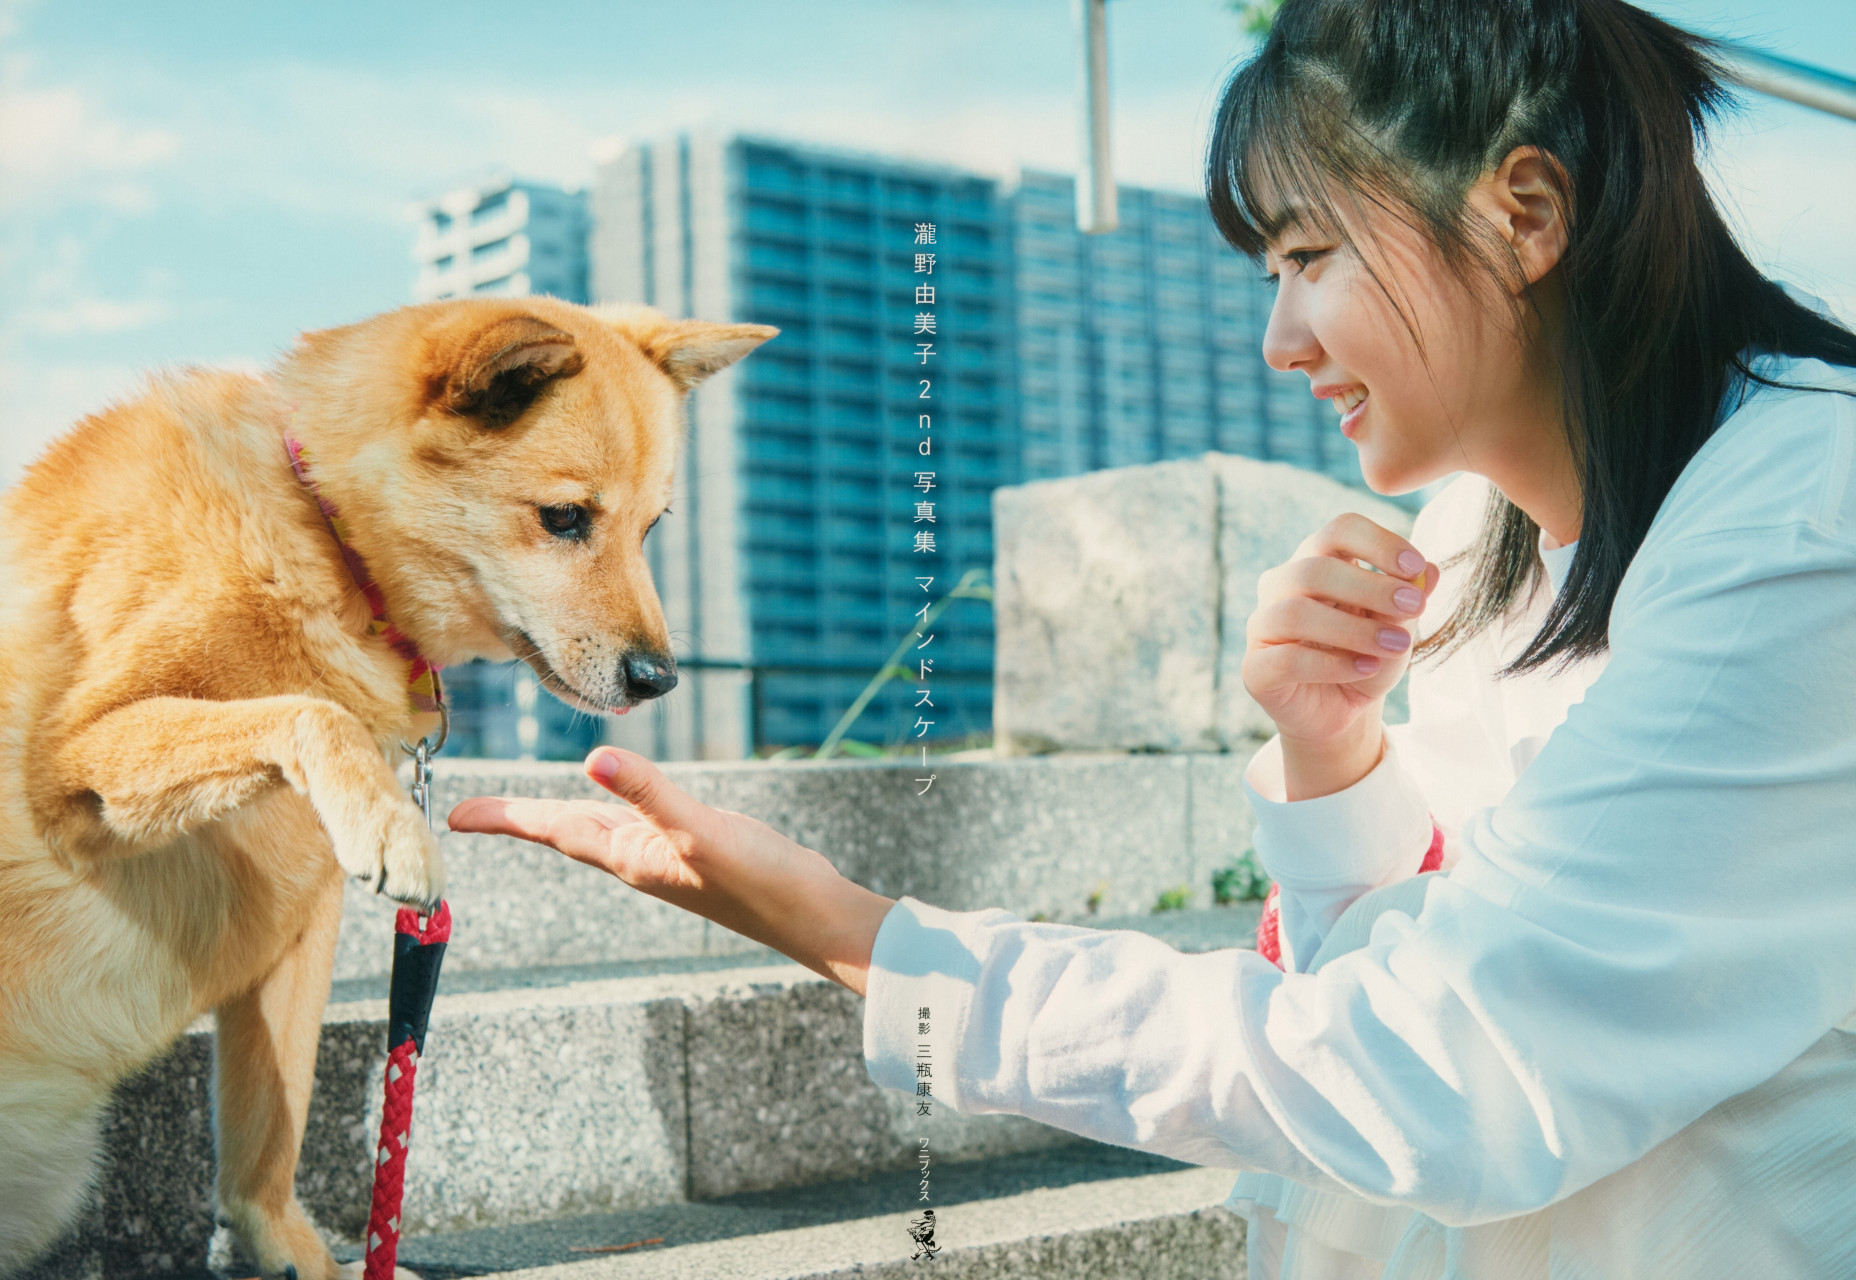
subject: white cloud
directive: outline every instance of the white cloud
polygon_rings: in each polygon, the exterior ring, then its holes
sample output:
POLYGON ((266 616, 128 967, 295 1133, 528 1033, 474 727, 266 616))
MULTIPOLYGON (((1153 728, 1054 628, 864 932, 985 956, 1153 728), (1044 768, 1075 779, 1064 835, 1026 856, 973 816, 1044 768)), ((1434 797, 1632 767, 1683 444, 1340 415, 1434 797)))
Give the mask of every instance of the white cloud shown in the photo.
MULTIPOLYGON (((1006 81, 979 92, 950 93, 930 109, 896 87, 879 68, 845 68, 843 74, 795 81, 790 68, 775 65, 756 75, 721 77, 685 66, 561 85, 486 83, 434 68, 388 74, 344 66, 285 61, 232 69, 208 83, 180 83, 153 69, 125 71, 118 88, 136 102, 161 103, 163 128, 180 138, 185 181, 174 182, 165 197, 213 207, 283 208, 300 217, 349 217, 400 224, 406 202, 497 169, 575 187, 591 180, 596 150, 603 155, 622 142, 696 128, 731 129, 915 158, 1002 174, 1021 164, 1070 171, 1076 167, 1075 109, 1069 95, 1006 81)), ((1117 174, 1124 183, 1197 190, 1205 130, 1217 86, 1194 77, 1188 87, 1125 95, 1115 105, 1117 174)))
POLYGON ((111 116, 92 96, 71 84, 46 87, 26 84, 30 69, 26 60, 15 55, 0 63, 0 204, 46 206, 54 202, 90 200, 118 208, 139 208, 148 204, 146 189, 130 178, 175 155, 179 139, 167 130, 135 126, 111 116))
MULTIPOLYGON (((141 374, 131 363, 80 354, 87 342, 145 328, 171 315, 171 304, 156 294, 127 299, 102 296, 91 283, 83 239, 66 232, 34 246, 34 260, 9 263, 7 308, 0 310, 0 484, 10 484, 47 443, 81 417, 135 390, 141 374)), ((145 287, 162 283, 158 274, 144 277, 145 287)))
POLYGON ((5 41, 17 34, 20 14, 31 6, 32 0, 0 0, 0 41, 5 41))
POLYGON ((13 260, 7 309, 0 313, 0 338, 15 348, 38 338, 120 334, 139 330, 170 316, 173 308, 152 288, 167 281, 158 273, 144 273, 145 295, 137 298, 114 298, 103 295, 92 283, 84 237, 68 230, 40 240, 31 260, 13 260))
POLYGON ((94 297, 76 297, 63 301, 57 306, 26 313, 18 327, 58 336, 121 333, 139 329, 167 317, 171 311, 169 304, 159 299, 120 300, 94 297))

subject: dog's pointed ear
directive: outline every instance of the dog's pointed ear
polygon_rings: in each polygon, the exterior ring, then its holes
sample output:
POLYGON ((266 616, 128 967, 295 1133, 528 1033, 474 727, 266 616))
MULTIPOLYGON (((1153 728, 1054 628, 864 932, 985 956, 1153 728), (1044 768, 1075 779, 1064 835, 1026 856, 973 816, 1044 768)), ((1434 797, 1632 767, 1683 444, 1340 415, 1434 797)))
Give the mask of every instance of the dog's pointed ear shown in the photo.
POLYGON ((432 402, 449 413, 477 418, 487 428, 502 428, 522 415, 549 381, 579 372, 585 361, 570 334, 531 315, 513 314, 456 335, 441 335, 433 353, 430 393, 432 402))
POLYGON ((687 390, 737 361, 780 332, 776 327, 752 324, 727 324, 690 320, 673 320, 648 307, 614 307, 601 310, 602 318, 634 342, 681 390, 687 390))

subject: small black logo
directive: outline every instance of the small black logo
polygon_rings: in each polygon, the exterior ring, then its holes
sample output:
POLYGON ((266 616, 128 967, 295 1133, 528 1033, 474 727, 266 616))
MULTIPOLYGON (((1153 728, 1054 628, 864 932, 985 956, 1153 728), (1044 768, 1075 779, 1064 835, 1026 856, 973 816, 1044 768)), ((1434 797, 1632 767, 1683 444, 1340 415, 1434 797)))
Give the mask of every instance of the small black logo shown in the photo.
POLYGON ((909 1235, 916 1244, 916 1250, 911 1256, 911 1260, 933 1259, 939 1248, 934 1239, 935 1223, 935 1215, 933 1209, 925 1209, 921 1218, 912 1221, 908 1228, 909 1235))

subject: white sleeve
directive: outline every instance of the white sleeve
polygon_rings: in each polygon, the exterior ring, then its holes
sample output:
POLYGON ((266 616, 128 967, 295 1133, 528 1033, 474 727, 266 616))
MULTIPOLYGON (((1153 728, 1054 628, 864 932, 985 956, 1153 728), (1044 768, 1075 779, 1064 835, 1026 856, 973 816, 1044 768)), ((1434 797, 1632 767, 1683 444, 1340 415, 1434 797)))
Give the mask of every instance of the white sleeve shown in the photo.
POLYGON ((1252 839, 1259 862, 1276 884, 1282 967, 1293 972, 1305 971, 1327 934, 1352 902, 1373 889, 1416 874, 1433 837, 1433 821, 1425 801, 1403 767, 1389 727, 1383 754, 1376 766, 1355 785, 1323 797, 1286 802, 1280 737, 1272 737, 1255 755, 1243 774, 1244 788, 1256 819, 1252 839))
POLYGON ((1856 1006, 1856 604, 1856 549, 1802 524, 1692 536, 1639 552, 1612 611, 1610 663, 1500 804, 1465 824, 1462 862, 1432 877, 1417 917, 1390 910, 1376 920, 1368 944, 1310 973, 1284 973, 1247 949, 1184 956, 1143 935, 1026 923, 998 911, 944 912, 904 898, 883 922, 872 957, 865 1025, 866 1066, 877 1084, 914 1090, 928 1062, 935 1096, 963 1112, 1014 1112, 1098 1139, 1200 1163, 1257 1170, 1417 1209, 1451 1226, 1533 1212, 1627 1165, 1719 1103, 1772 1077, 1856 1006))

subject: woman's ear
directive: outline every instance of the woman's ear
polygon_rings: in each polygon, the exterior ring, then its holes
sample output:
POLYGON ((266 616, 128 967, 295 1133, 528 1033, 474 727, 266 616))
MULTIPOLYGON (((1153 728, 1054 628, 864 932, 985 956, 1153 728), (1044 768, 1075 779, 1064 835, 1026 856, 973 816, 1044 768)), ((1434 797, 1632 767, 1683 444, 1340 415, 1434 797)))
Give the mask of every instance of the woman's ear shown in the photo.
POLYGON ((1516 291, 1536 283, 1558 264, 1566 250, 1568 231, 1565 214, 1565 173, 1556 159, 1539 148, 1530 146, 1513 149, 1493 171, 1484 174, 1471 188, 1468 196, 1471 206, 1487 219, 1515 254, 1523 276, 1516 291))

